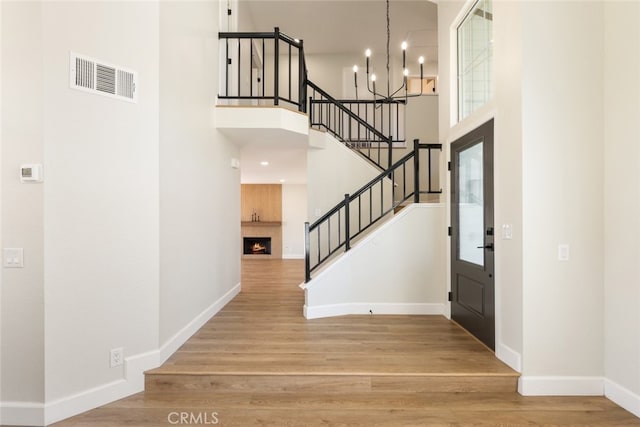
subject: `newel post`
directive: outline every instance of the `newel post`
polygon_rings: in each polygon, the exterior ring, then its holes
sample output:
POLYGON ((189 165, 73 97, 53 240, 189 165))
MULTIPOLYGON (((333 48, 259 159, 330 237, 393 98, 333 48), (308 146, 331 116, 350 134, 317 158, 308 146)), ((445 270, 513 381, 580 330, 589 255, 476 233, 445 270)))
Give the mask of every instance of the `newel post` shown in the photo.
POLYGON ((279 60, 280 62, 279 55, 279 50, 280 34, 279 27, 275 27, 274 32, 274 105, 279 105, 279 60))
POLYGON ((387 170, 391 169, 391 167, 393 164, 392 152, 393 148, 393 137, 390 130, 390 135, 388 141, 388 161, 387 170))
POLYGON ((419 203, 420 197, 420 186, 419 163, 419 139, 414 139, 414 145, 413 149, 414 153, 414 203, 419 203))
POLYGON ((305 222, 305 283, 307 283, 311 280, 310 271, 310 230, 309 232, 310 226, 309 222, 305 222))
POLYGON ((303 45, 303 40, 299 40, 298 62, 299 72, 298 83, 299 87, 298 91, 299 107, 299 111, 303 113, 307 112, 306 100, 307 90, 307 84, 306 80, 307 76, 303 45))
POLYGON ((349 251, 350 249, 350 198, 349 194, 345 194, 344 204, 345 208, 345 251, 349 251))

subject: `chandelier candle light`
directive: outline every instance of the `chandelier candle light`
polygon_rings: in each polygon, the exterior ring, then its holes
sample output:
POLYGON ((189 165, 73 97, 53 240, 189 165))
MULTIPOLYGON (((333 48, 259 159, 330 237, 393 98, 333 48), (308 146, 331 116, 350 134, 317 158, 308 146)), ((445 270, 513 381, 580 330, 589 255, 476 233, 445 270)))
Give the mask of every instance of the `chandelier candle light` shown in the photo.
MULTIPOLYGON (((423 73, 424 57, 420 56, 418 60, 420 71, 420 94, 408 94, 408 90, 407 79, 409 75, 409 71, 406 65, 406 50, 408 46, 407 42, 403 41, 401 46, 402 50, 402 61, 403 77, 401 86, 395 91, 391 92, 390 73, 390 25, 389 0, 386 0, 386 18, 387 28, 386 51, 387 87, 387 95, 378 93, 376 89, 376 83, 377 77, 375 73, 370 73, 370 65, 371 49, 367 49, 365 53, 366 64, 367 89, 375 98, 379 97, 386 101, 392 101, 402 99, 406 99, 410 97, 421 96, 423 93, 423 73), (395 95, 404 90, 404 93, 398 96, 395 95), (369 83, 371 81, 372 89, 369 83)), ((358 86, 357 81, 358 65, 353 66, 356 100, 358 96, 358 86)))

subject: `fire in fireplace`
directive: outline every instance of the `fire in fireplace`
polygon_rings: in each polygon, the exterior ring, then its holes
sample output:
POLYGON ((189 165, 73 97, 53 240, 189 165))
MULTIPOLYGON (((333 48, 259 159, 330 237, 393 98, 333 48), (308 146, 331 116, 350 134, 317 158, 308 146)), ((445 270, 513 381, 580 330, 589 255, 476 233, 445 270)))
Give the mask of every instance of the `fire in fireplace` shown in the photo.
POLYGON ((243 237, 243 253, 246 255, 271 255, 271 237, 243 237))

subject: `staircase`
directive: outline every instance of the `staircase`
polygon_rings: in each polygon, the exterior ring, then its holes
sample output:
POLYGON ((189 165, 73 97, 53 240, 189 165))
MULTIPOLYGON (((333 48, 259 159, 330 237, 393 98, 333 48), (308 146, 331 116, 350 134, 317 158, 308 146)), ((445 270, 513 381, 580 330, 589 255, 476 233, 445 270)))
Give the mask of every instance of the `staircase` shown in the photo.
POLYGON ((399 160, 394 160, 394 143, 404 143, 404 101, 390 99, 338 100, 308 79, 302 41, 292 39, 275 28, 274 33, 220 33, 226 55, 226 70, 219 100, 252 105, 262 105, 265 101, 277 106, 283 104, 308 114, 310 127, 326 131, 381 170, 378 176, 350 194, 336 196, 336 205, 312 224, 305 224, 305 282, 311 281, 311 273, 341 252, 350 250, 352 241, 395 212, 398 207, 408 202, 420 202, 422 194, 439 194, 442 190, 433 188, 432 152, 441 150, 441 144, 422 144, 414 139, 413 150, 399 160), (272 53, 273 68, 264 66, 265 56, 272 53), (274 82, 266 86, 267 81, 274 82))

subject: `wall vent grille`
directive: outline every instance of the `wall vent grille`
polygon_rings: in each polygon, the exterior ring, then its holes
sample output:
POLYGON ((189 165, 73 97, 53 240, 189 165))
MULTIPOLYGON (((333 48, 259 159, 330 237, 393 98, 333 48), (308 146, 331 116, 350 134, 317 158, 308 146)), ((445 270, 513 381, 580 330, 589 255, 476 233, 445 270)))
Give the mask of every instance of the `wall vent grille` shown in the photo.
POLYGON ((137 72, 118 66, 109 64, 104 61, 94 59, 71 52, 70 57, 70 87, 76 89, 92 93, 106 96, 131 102, 137 102, 137 72))

